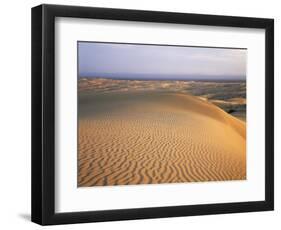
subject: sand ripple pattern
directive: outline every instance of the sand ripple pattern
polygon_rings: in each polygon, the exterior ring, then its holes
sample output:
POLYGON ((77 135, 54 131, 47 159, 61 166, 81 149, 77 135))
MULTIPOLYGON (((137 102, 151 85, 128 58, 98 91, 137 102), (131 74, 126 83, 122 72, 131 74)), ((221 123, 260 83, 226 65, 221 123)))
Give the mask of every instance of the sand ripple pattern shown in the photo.
POLYGON ((191 96, 172 93, 164 94, 125 95, 125 97, 118 97, 118 95, 107 95, 105 99, 89 100, 89 96, 94 99, 95 95, 82 95, 79 99, 79 113, 78 186, 132 185, 137 184, 172 183, 235 180, 246 180, 246 136, 245 123, 231 116, 212 104, 203 101, 191 96))

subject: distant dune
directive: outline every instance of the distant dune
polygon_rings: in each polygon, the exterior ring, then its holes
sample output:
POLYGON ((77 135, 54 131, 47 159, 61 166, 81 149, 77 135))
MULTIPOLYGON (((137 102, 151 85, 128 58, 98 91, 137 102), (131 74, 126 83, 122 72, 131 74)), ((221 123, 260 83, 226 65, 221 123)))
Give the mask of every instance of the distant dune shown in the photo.
POLYGON ((79 93, 79 142, 78 165, 78 186, 124 185, 131 184, 146 184, 214 181, 237 180, 246 180, 246 130, 245 123, 229 114, 207 100, 203 100, 199 98, 179 92, 130 91, 130 90, 102 92, 95 90, 88 90, 82 89, 79 93))
POLYGON ((97 93, 122 92, 140 92, 149 91, 182 93, 192 95, 199 97, 203 100, 208 101, 218 106, 222 109, 227 112, 231 111, 231 115, 236 117, 246 122, 246 81, 240 81, 233 82, 223 81, 213 81, 209 82, 201 81, 186 81, 164 80, 159 81, 137 80, 120 80, 100 78, 79 78, 78 85, 79 92, 94 90, 97 93))

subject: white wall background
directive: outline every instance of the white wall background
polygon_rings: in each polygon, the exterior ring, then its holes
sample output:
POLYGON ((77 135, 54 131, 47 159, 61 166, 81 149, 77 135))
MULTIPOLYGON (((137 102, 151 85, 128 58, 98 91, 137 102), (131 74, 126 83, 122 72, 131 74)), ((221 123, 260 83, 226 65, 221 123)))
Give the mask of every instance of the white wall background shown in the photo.
MULTIPOLYGON (((1 1, 1 16, 0 69, 0 103, 1 107, 0 118, 0 179, 1 183, 0 198, 0 229, 39 229, 39 226, 30 222, 30 172, 31 168, 30 159, 30 113, 31 108, 30 99, 31 95, 30 90, 30 43, 30 24, 31 18, 30 7, 43 3, 38 0, 21 1, 1 1)), ((281 166, 281 157, 279 153, 281 149, 281 119, 281 103, 280 99, 281 93, 281 81, 279 77, 280 71, 279 63, 281 51, 280 37, 281 33, 279 29, 281 24, 280 5, 278 0, 249 1, 241 0, 208 0, 166 0, 109 0, 105 1, 99 0, 92 1, 82 0, 58 0, 54 1, 44 1, 44 3, 93 6, 103 7, 169 11, 212 14, 275 18, 275 137, 275 207, 275 212, 248 213, 191 217, 187 217, 145 220, 69 225, 68 229, 146 229, 150 228, 169 229, 173 228, 180 229, 236 229, 278 229, 277 225, 281 225, 281 166)), ((63 229, 67 226, 55 226, 54 229, 63 229)))

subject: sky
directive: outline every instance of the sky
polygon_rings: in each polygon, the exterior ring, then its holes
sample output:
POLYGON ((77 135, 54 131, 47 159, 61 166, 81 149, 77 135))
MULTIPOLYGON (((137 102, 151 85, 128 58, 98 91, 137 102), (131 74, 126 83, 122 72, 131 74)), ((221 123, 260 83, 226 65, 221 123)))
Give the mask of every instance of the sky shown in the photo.
POLYGON ((177 46, 149 45, 112 43, 82 42, 78 42, 78 65, 79 77, 95 77, 119 79, 142 79, 146 80, 151 79, 168 80, 172 79, 187 80, 200 80, 204 79, 215 80, 245 80, 246 76, 246 69, 247 49, 234 49, 197 47, 177 46))

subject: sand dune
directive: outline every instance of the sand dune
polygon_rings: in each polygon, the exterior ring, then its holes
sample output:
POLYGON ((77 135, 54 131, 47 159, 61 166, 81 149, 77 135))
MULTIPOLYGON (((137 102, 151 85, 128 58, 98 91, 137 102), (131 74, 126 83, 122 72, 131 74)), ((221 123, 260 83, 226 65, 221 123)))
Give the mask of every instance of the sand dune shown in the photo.
POLYGON ((194 81, 156 80, 151 81, 149 80, 123 80, 100 78, 79 78, 78 85, 79 92, 90 91, 94 90, 96 93, 100 93, 102 94, 112 92, 110 93, 125 92, 167 92, 180 93, 197 96, 203 100, 211 102, 227 112, 231 111, 231 115, 236 117, 243 121, 246 121, 246 81, 228 82, 220 81, 222 82, 194 81))
POLYGON ((138 184, 168 183, 210 181, 239 180, 246 179, 246 130, 245 123, 232 116, 216 106, 199 98, 179 93, 173 93, 159 92, 155 93, 145 92, 100 93, 96 94, 91 91, 79 92, 79 137, 78 170, 78 186, 115 185, 138 184))

